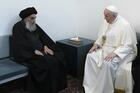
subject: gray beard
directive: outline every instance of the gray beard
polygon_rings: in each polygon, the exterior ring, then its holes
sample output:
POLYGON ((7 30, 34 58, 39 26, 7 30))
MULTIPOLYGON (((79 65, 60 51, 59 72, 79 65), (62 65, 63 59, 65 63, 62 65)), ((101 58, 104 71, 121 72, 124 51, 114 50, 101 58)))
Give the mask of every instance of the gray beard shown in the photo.
POLYGON ((26 24, 25 27, 31 32, 35 31, 37 27, 36 28, 36 23, 32 24, 31 24, 28 22, 24 23, 26 24))

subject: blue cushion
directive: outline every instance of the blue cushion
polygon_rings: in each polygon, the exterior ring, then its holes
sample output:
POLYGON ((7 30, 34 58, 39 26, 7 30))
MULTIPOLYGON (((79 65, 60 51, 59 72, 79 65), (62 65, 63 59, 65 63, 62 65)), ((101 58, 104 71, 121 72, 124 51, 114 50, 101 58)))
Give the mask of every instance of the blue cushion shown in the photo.
POLYGON ((3 82, 1 83, 6 83, 4 82, 8 81, 19 78, 24 76, 27 75, 28 71, 28 68, 22 65, 12 61, 13 60, 7 59, 2 59, 4 60, 0 60, 0 84, 2 80, 8 79, 10 79, 3 82), (26 75, 24 75, 21 74, 25 74, 26 75), (17 77, 14 76, 18 76, 19 77, 17 77), (11 79, 10 80, 11 77, 13 78, 11 79), (21 76, 19 75, 23 75, 22 76, 21 76), (14 77, 15 77, 14 79, 13 77, 14 77))

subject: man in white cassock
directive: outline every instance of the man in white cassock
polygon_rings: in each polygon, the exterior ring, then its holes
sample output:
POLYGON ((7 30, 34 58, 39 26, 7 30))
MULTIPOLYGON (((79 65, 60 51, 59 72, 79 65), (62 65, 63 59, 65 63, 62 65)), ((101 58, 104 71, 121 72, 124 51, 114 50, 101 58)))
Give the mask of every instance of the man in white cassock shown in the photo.
MULTIPOLYGON (((105 8, 104 13, 104 17, 105 19, 102 26, 97 39, 93 46, 89 51, 86 58, 85 66, 84 79, 83 84, 85 91, 85 93, 114 93, 114 88, 116 77, 116 72, 121 64, 124 64, 130 62, 130 64, 135 57, 137 53, 136 43, 137 44, 136 34, 134 30, 128 21, 127 21, 119 15, 118 16, 118 11, 116 7, 112 6, 109 6, 105 8)), ((127 92, 125 93, 132 93, 132 85, 130 84, 125 85, 126 84, 124 81, 120 81, 121 85, 124 85, 123 87, 127 87, 125 91, 127 92)), ((126 81, 130 82, 129 80, 133 78, 131 76, 130 79, 126 80, 126 81)))

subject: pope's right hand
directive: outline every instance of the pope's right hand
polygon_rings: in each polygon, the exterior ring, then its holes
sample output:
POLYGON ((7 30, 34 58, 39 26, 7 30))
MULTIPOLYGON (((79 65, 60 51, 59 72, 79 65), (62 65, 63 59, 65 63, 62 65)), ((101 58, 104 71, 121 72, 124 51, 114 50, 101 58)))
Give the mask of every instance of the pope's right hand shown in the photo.
POLYGON ((36 50, 33 52, 37 55, 44 56, 42 52, 38 50, 36 50))
POLYGON ((99 46, 96 44, 95 43, 89 51, 89 53, 90 53, 95 51, 96 53, 97 49, 99 49, 99 46))

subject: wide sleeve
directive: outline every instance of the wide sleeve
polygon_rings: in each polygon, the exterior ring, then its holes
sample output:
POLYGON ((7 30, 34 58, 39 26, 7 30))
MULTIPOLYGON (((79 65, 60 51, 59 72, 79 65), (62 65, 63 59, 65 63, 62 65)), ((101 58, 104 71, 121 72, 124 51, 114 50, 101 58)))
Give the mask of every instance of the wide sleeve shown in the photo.
POLYGON ((100 27, 97 37, 97 41, 96 39, 95 44, 100 45, 98 46, 102 46, 103 42, 102 38, 105 33, 106 30, 108 25, 105 21, 105 19, 100 27))
POLYGON ((135 32, 130 25, 131 24, 127 24, 127 26, 126 24, 122 30, 122 34, 121 32, 122 37, 120 42, 121 42, 120 46, 118 46, 114 52, 115 53, 122 59, 123 59, 129 54, 135 52, 135 48, 134 47, 136 46, 137 42, 136 43, 136 38, 135 34, 137 34, 135 32))
POLYGON ((99 36, 98 34, 97 41, 96 39, 95 44, 100 45, 98 46, 102 46, 103 42, 102 41, 102 34, 100 34, 99 36))
POLYGON ((44 31, 37 25, 38 29, 39 37, 41 41, 43 44, 44 45, 45 45, 54 51, 60 51, 60 50, 56 44, 44 31))
POLYGON ((38 31, 40 38, 41 42, 42 40, 43 45, 45 45, 50 48, 50 49, 54 51, 54 55, 56 58, 58 60, 64 63, 65 65, 65 60, 64 55, 62 51, 57 45, 45 32, 38 26, 39 30, 38 29, 39 33, 38 31))

